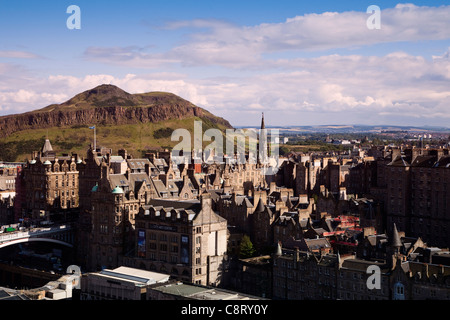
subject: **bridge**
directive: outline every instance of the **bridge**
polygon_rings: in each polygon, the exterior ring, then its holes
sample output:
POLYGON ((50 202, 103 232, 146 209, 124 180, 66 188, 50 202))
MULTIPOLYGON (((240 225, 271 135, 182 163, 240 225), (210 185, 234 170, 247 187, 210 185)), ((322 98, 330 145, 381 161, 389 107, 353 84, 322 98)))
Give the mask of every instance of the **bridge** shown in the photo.
POLYGON ((70 225, 64 225, 53 225, 50 227, 41 227, 4 233, 0 233, 0 248, 21 243, 28 242, 49 242, 58 244, 73 248, 74 240, 74 236, 72 228, 70 225))

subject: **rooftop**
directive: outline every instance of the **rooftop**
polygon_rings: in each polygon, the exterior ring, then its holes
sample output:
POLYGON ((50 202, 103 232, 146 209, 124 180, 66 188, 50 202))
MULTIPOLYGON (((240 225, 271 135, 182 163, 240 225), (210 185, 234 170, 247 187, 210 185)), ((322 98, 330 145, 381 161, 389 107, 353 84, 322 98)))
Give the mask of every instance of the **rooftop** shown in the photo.
POLYGON ((198 300, 264 300, 262 298, 241 293, 217 288, 213 288, 184 283, 180 282, 168 284, 153 287, 152 290, 158 291, 164 293, 188 298, 198 300))
POLYGON ((161 273, 154 272, 138 269, 127 267, 122 266, 112 270, 105 269, 95 274, 102 277, 103 277, 116 279, 135 283, 137 285, 150 285, 148 284, 167 282, 169 278, 169 275, 161 273))

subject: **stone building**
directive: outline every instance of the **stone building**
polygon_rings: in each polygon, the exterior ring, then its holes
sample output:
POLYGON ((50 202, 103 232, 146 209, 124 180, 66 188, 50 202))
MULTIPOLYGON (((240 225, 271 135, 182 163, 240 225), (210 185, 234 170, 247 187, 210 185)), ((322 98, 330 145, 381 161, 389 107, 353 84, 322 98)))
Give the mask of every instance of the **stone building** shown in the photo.
POLYGON ((98 272, 86 273, 82 275, 80 287, 80 300, 147 300, 147 293, 150 287, 155 284, 163 284, 168 283, 170 275, 121 266, 113 269, 105 269, 98 272))
POLYGON ((272 298, 272 258, 269 254, 264 256, 260 256, 238 260, 236 273, 233 275, 232 288, 238 291, 265 298, 272 298))
POLYGON ((137 245, 136 252, 136 258, 132 259, 127 258, 124 262, 143 269, 168 273, 174 278, 198 284, 215 286, 220 285, 224 270, 224 261, 227 249, 227 221, 212 210, 212 200, 210 194, 203 194, 198 201, 154 201, 140 207, 139 213, 135 216, 136 236, 135 241, 137 245))
POLYGON ((407 149, 396 155, 386 168, 387 173, 386 184, 386 206, 387 226, 395 223, 410 236, 422 238, 425 242, 437 246, 448 246, 450 242, 450 213, 448 203, 450 203, 450 192, 448 186, 450 179, 450 157, 447 149, 407 149))
POLYGON ((249 197, 243 195, 239 195, 235 192, 229 196, 228 194, 220 195, 215 205, 216 209, 221 216, 225 218, 230 226, 234 226, 240 229, 244 233, 250 235, 251 229, 251 216, 254 210, 254 206, 249 197))
POLYGON ((302 252, 298 249, 282 250, 280 247, 274 257, 273 266, 273 299, 292 300, 317 300, 336 299, 336 284, 337 260, 335 255, 329 255, 321 256, 307 252, 302 252))
POLYGON ((263 198, 259 198, 255 209, 252 216, 252 227, 251 238, 254 245, 259 249, 272 246, 274 242, 273 231, 273 224, 277 216, 275 210, 275 206, 269 205, 265 202, 263 198))
POLYGON ((86 262, 89 270, 97 270, 105 267, 112 268, 120 266, 123 256, 133 254, 135 237, 134 231, 135 217, 138 213, 141 207, 155 197, 156 192, 152 184, 149 171, 145 172, 131 173, 128 169, 124 174, 116 173, 111 169, 110 162, 103 161, 101 164, 101 177, 99 181, 91 190, 91 209, 85 214, 89 216, 92 228, 89 236, 89 242, 86 248, 80 248, 82 251, 87 250, 86 256, 91 260, 86 262))
POLYGON ((394 224, 390 237, 373 235, 368 237, 367 242, 360 243, 360 249, 357 256, 351 254, 342 256, 338 253, 326 253, 296 248, 283 248, 279 247, 274 256, 273 271, 273 299, 312 299, 319 300, 328 299, 351 300, 448 300, 450 296, 450 266, 435 263, 432 258, 422 257, 422 253, 427 251, 426 246, 419 238, 415 240, 402 236, 394 224))
POLYGON ((434 154, 418 156, 411 162, 411 194, 409 195, 411 203, 411 209, 409 223, 410 227, 408 231, 411 236, 420 236, 428 243, 438 246, 445 247, 450 245, 450 211, 449 207, 450 201, 450 155, 440 155, 434 154))
POLYGON ((23 191, 25 195, 23 198, 22 211, 23 217, 29 218, 35 221, 56 221, 68 218, 72 214, 76 216, 75 210, 79 205, 79 172, 77 169, 77 163, 78 159, 77 155, 70 155, 56 156, 50 142, 47 138, 40 152, 33 152, 32 159, 28 161, 22 171, 23 191))

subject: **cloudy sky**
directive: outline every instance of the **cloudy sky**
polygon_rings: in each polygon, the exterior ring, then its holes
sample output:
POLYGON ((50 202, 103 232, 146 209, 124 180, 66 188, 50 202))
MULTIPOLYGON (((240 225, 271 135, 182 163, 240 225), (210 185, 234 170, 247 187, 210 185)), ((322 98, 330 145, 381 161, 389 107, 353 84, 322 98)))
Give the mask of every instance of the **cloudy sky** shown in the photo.
POLYGON ((19 113, 41 108, 53 103, 62 103, 78 93, 104 83, 114 84, 131 93, 154 91, 172 92, 228 120, 235 126, 258 125, 263 111, 268 125, 369 124, 450 126, 450 1, 416 1, 412 3, 400 3, 396 1, 374 1, 226 0, 78 1, 17 1, 0 1, 0 115, 19 113), (70 4, 80 7, 80 29, 69 29, 66 22, 75 23, 72 11, 66 13, 70 4), (371 4, 380 7, 379 20, 373 11, 366 12, 371 4), (371 23, 379 22, 380 29, 367 27, 371 23))

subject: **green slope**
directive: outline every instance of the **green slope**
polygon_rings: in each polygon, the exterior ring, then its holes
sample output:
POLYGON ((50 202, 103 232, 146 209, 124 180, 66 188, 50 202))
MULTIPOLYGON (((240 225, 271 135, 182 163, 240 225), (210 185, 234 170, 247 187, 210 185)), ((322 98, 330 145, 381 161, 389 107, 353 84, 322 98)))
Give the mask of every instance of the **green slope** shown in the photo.
POLYGON ((113 149, 113 153, 120 149, 124 148, 135 157, 141 157, 149 150, 174 147, 180 141, 171 141, 171 134, 174 129, 184 128, 190 131, 193 137, 194 120, 200 120, 203 124, 203 131, 213 127, 223 131, 232 126, 225 119, 217 117, 208 111, 198 107, 186 100, 174 94, 165 92, 153 92, 134 94, 130 94, 113 85, 101 85, 91 89, 87 90, 60 104, 53 104, 44 108, 21 114, 0 117, 0 128, 3 134, 0 140, 0 161, 23 161, 30 158, 32 152, 40 150, 47 136, 57 154, 69 153, 76 153, 84 157, 89 146, 94 141, 94 131, 88 127, 96 125, 97 145, 113 149))
MULTIPOLYGON (((226 127, 219 125, 209 123, 207 119, 201 119, 197 117, 191 117, 191 118, 171 120, 155 123, 144 123, 120 125, 96 125, 97 147, 103 146, 112 149, 115 155, 119 149, 123 148, 135 158, 144 156, 147 151, 163 148, 172 148, 180 141, 171 141, 171 134, 173 130, 180 128, 184 128, 188 130, 193 138, 194 126, 194 121, 202 121, 202 126, 203 132, 210 128, 219 128, 223 133, 226 127)), ((70 127, 60 127, 45 129, 24 130, 13 134, 6 138, 0 140, 0 161, 24 161, 31 158, 32 151, 37 151, 41 149, 47 136, 58 156, 64 153, 76 153, 83 157, 86 157, 86 152, 90 144, 93 144, 94 136, 94 130, 89 129, 88 125, 78 125, 70 127)), ((205 142, 205 146, 211 142, 205 142)))

